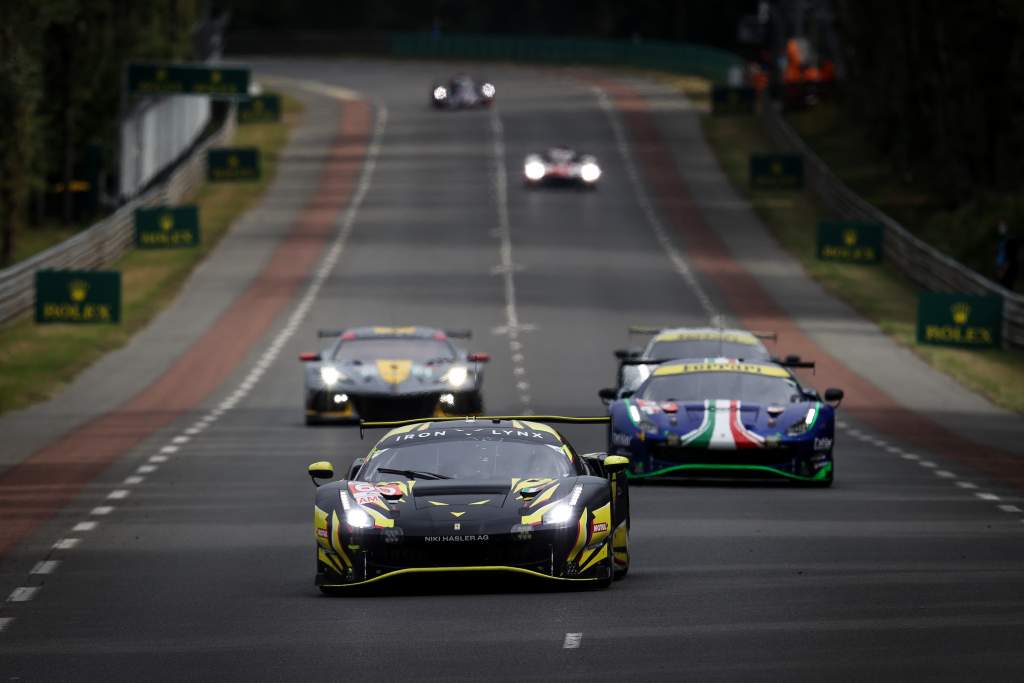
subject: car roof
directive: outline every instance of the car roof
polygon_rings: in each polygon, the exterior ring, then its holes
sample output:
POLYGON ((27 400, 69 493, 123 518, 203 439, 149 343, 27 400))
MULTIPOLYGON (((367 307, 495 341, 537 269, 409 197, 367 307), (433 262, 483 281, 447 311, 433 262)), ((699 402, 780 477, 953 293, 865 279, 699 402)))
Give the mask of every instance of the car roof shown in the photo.
POLYGON ((700 327, 665 328, 652 337, 652 343, 679 341, 720 341, 760 347, 764 346, 759 338, 747 330, 736 328, 700 327))

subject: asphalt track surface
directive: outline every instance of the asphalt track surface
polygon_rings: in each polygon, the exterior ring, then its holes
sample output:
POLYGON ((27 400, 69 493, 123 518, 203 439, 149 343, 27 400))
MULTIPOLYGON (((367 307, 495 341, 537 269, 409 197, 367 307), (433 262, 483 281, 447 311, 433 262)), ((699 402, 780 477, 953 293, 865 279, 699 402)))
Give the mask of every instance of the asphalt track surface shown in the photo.
MULTIPOLYGON (((753 680, 840 679, 1010 680, 1024 678, 1024 537, 1019 492, 948 459, 890 440, 849 420, 837 436, 837 486, 828 490, 740 485, 638 486, 633 491, 632 571, 608 591, 560 592, 502 582, 404 585, 371 597, 324 598, 314 588, 308 462, 328 457, 341 471, 368 447, 355 430, 303 426, 298 351, 316 349, 316 328, 366 324, 424 324, 475 329, 472 349, 491 353, 484 393, 488 411, 600 414, 596 391, 613 378, 611 350, 624 344, 626 325, 653 321, 704 324, 712 312, 731 315, 716 280, 672 260, 651 221, 650 207, 667 197, 648 197, 643 166, 629 145, 630 123, 603 105, 591 85, 561 72, 489 67, 501 98, 495 111, 435 112, 425 105, 427 86, 450 68, 415 63, 259 62, 260 73, 352 88, 373 101, 377 134, 346 153, 345 161, 373 160, 360 186, 347 187, 349 212, 336 214, 343 249, 330 257, 330 237, 305 235, 328 255, 322 278, 305 281, 214 393, 127 449, 88 486, 0 560, 0 589, 10 598, 0 609, 0 680, 288 680, 313 678, 379 680, 753 680), (599 191, 526 190, 518 174, 524 154, 552 143, 593 151, 605 163, 599 191)), ((331 160, 324 153, 295 152, 280 168, 317 178, 331 160)), ((602 449, 603 429, 566 429, 580 450, 602 449)))

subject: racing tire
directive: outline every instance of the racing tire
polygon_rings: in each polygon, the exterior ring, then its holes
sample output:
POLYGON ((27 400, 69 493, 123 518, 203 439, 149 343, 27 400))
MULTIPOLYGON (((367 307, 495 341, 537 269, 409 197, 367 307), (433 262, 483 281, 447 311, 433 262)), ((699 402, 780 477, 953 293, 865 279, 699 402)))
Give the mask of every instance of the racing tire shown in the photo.
MULTIPOLYGON (((612 546, 613 568, 613 579, 617 581, 626 577, 629 571, 630 565, 629 542, 628 543, 629 535, 628 524, 627 522, 626 533, 626 563, 624 567, 619 568, 614 565, 614 546, 612 546)), ((614 533, 612 536, 612 540, 614 540, 614 533)))
POLYGON ((611 539, 609 536, 608 545, 608 556, 604 564, 606 565, 608 572, 607 578, 603 578, 596 581, 594 586, 596 590, 602 590, 610 587, 615 578, 615 569, 613 555, 613 549, 611 543, 611 539))

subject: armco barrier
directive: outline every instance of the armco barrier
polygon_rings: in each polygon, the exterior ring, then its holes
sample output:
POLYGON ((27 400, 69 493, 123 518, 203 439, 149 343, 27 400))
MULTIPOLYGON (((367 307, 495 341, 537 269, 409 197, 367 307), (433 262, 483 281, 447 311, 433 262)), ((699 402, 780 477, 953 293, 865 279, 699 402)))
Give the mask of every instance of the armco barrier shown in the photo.
POLYGON ((134 246, 134 215, 136 208, 177 203, 206 178, 206 149, 229 140, 236 126, 233 104, 223 120, 219 128, 192 149, 188 157, 175 168, 165 180, 119 208, 111 215, 70 238, 28 259, 0 271, 0 323, 5 322, 32 308, 34 304, 34 275, 37 270, 50 269, 94 269, 109 265, 134 246))
POLYGON ((835 217, 879 223, 883 225, 884 258, 925 290, 941 292, 957 292, 1001 296, 1003 301, 1003 343, 1015 347, 1024 347, 1024 296, 1010 291, 991 281, 916 237, 902 225, 860 197, 834 175, 824 162, 813 152, 785 120, 776 106, 769 104, 762 108, 762 115, 768 137, 781 149, 804 156, 805 185, 835 217))
POLYGON ((742 66, 742 61, 736 56, 725 51, 697 45, 656 41, 634 42, 462 34, 436 35, 429 33, 395 33, 390 36, 391 52, 394 56, 439 59, 461 59, 483 61, 506 61, 557 64, 592 64, 626 66, 700 75, 716 82, 726 82, 731 67, 742 66))

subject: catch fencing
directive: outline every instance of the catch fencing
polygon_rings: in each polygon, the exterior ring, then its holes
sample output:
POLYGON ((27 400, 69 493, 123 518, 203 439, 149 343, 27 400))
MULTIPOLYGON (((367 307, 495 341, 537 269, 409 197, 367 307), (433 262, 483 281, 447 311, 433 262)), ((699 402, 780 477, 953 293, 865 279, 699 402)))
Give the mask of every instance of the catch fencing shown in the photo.
POLYGON ((1003 339, 1005 344, 1016 347, 1024 347, 1024 296, 1010 291, 968 268, 912 234, 907 228, 866 201, 845 185, 807 145, 784 119, 777 106, 769 103, 761 109, 767 135, 780 149, 803 156, 805 183, 823 205, 834 217, 878 223, 883 226, 883 257, 916 284, 928 291, 969 293, 1001 296, 1003 303, 1003 339))
POLYGON ((34 279, 36 271, 50 269, 97 269, 109 265, 134 246, 134 213, 137 208, 178 203, 191 192, 206 178, 206 149, 229 141, 235 129, 235 105, 231 104, 217 129, 200 141, 167 176, 141 195, 123 205, 109 216, 70 238, 21 262, 0 271, 0 323, 5 322, 34 307, 34 279))

